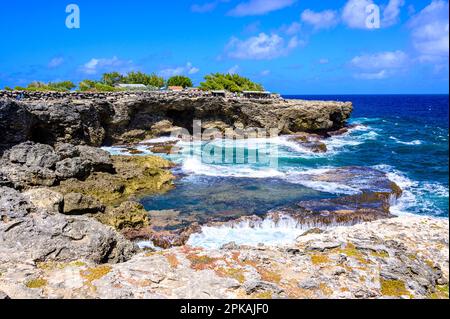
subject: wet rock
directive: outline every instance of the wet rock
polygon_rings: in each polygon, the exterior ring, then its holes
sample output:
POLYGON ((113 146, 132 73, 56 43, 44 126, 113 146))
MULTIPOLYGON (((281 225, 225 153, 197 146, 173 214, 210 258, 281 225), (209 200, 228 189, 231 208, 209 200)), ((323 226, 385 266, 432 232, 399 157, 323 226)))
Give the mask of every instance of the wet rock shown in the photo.
POLYGON ((348 192, 356 194, 341 197, 307 201, 303 201, 293 205, 272 211, 269 215, 272 218, 278 218, 284 215, 290 216, 297 220, 300 224, 312 227, 317 227, 331 225, 353 225, 357 223, 371 221, 382 218, 388 218, 392 217, 389 210, 391 203, 401 196, 402 190, 393 182, 388 179, 385 173, 370 168, 360 167, 343 167, 345 168, 332 169, 317 175, 311 175, 305 174, 301 176, 303 182, 319 183, 324 184, 330 183, 337 184, 348 192))
POLYGON ((75 215, 94 214, 103 212, 105 210, 105 206, 101 204, 101 202, 94 198, 90 196, 78 193, 69 193, 64 195, 64 206, 63 213, 67 215, 75 215))
POLYGON ((63 213, 64 199, 63 195, 57 192, 51 190, 47 188, 39 188, 35 189, 31 189, 23 193, 36 208, 41 209, 52 214, 63 213))
POLYGON ((300 146, 314 153, 326 153, 328 150, 326 145, 322 140, 323 137, 320 136, 315 134, 301 133, 303 134, 297 134, 294 136, 289 138, 289 141, 293 141, 294 142, 300 146))

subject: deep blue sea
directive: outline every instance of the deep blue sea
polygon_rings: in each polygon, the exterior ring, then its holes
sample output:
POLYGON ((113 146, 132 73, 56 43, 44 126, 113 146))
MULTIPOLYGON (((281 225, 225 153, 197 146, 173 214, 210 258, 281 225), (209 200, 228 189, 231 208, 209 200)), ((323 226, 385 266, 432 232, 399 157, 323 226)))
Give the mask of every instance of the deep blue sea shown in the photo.
MULTIPOLYGON (((284 96, 293 99, 352 101, 355 109, 348 124, 358 124, 346 134, 326 139, 327 153, 317 154, 298 146, 286 136, 263 139, 198 141, 194 143, 179 141, 177 145, 183 148, 182 154, 165 156, 179 165, 174 171, 179 177, 173 190, 165 194, 141 199, 148 211, 161 210, 177 211, 186 223, 207 221, 212 217, 231 219, 244 215, 263 214, 272 209, 300 201, 352 194, 359 191, 335 182, 310 181, 306 176, 319 175, 330 169, 348 166, 362 166, 384 171, 388 177, 402 188, 404 195, 390 207, 394 215, 411 214, 445 217, 449 217, 449 95, 356 95, 330 96, 284 96), (267 152, 265 160, 253 162, 247 161, 252 152, 273 149, 277 152, 267 152), (219 149, 219 161, 213 162, 209 156, 214 148, 219 149), (223 162, 223 155, 228 151, 235 154, 230 162, 223 162), (235 161, 239 151, 244 151, 244 162, 235 161)), ((255 228, 244 225, 240 228, 215 228, 203 227, 202 234, 192 235, 190 244, 208 247, 217 247, 230 241, 247 244, 263 242, 281 243, 294 240, 302 231, 291 225, 274 225, 269 222, 263 227, 255 228)), ((109 148, 112 153, 126 154, 125 149, 109 148)), ((145 154, 149 153, 148 147, 144 145, 137 147, 145 154)))
MULTIPOLYGON (((405 191, 399 209, 411 213, 447 217, 449 213, 449 113, 449 95, 357 95, 329 96, 286 96, 286 98, 317 99, 344 101, 351 101, 354 105, 354 111, 350 123, 357 123, 365 125, 368 130, 361 134, 354 134, 355 140, 359 142, 345 147, 347 151, 339 152, 334 156, 320 159, 321 165, 339 166, 350 165, 356 165, 376 167, 390 174, 405 191)), ((311 163, 314 167, 318 163, 311 163)))

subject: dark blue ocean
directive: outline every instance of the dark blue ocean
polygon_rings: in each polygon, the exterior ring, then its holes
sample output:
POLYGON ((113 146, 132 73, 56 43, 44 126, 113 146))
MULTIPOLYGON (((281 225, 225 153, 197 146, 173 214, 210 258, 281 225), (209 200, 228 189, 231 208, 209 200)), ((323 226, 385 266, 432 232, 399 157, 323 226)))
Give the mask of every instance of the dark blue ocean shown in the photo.
MULTIPOLYGON (((306 200, 314 200, 357 193, 364 184, 354 187, 334 181, 324 181, 319 178, 324 172, 337 168, 349 166, 362 166, 385 172, 388 178, 402 188, 403 194, 399 199, 391 204, 390 210, 393 215, 422 215, 449 218, 449 150, 448 146, 449 132, 449 95, 348 95, 344 96, 285 96, 294 99, 352 101, 355 109, 348 124, 354 124, 348 133, 324 140, 328 151, 322 154, 314 153, 291 141, 289 136, 235 140, 231 139, 191 142, 176 141, 183 152, 165 157, 178 164, 174 172, 178 177, 173 190, 161 195, 145 197, 141 200, 153 219, 152 211, 168 211, 171 217, 174 213, 179 225, 188 225, 193 222, 205 223, 211 220, 229 220, 245 215, 262 215, 270 210, 306 200), (233 154, 231 162, 222 161, 229 150, 233 154), (211 150, 218 155, 219 161, 210 161, 211 150), (258 151, 258 161, 250 162, 250 155, 258 151), (245 154, 244 161, 237 161, 237 153, 245 154), (313 180, 307 176, 319 176, 313 180)), ((241 244, 279 244, 294 241, 304 230, 293 220, 280 224, 266 218, 259 228, 244 224, 231 227, 203 227, 201 233, 190 236, 189 245, 216 248, 231 241, 241 244)), ((126 149, 110 148, 111 153, 126 154, 126 149)), ((144 154, 151 153, 146 145, 136 147, 144 154)), ((161 138, 154 142, 164 142, 165 138, 161 138)))
MULTIPOLYGON (((337 153, 334 157, 325 157, 314 161, 320 161, 319 165, 332 166, 358 165, 376 167, 390 174, 405 191, 399 209, 411 213, 446 217, 450 211, 448 201, 449 189, 449 95, 356 95, 334 96, 326 96, 285 96, 294 99, 350 101, 354 103, 354 111, 350 122, 364 125, 368 130, 353 136, 355 141, 359 139, 359 143, 345 146, 346 151, 337 153)), ((317 162, 310 165, 316 166, 317 162)))
MULTIPOLYGON (((175 210, 183 214, 192 215, 194 219, 200 221, 212 216, 238 217, 242 215, 263 214, 271 209, 299 201, 345 195, 354 190, 338 183, 313 182, 305 180, 305 175, 320 175, 325 170, 348 166, 362 166, 381 170, 403 189, 403 195, 391 208, 392 214, 414 214, 447 217, 449 213, 449 150, 448 146, 449 132, 449 95, 347 95, 343 96, 285 96, 285 98, 295 99, 352 101, 355 109, 348 124, 358 124, 346 134, 325 140, 328 150, 326 154, 316 154, 302 148, 284 136, 268 139, 257 139, 245 141, 217 140, 210 142, 200 142, 196 145, 178 143, 184 150, 182 154, 166 156, 179 165, 175 173, 180 173, 175 189, 161 196, 152 196, 141 200, 147 210, 175 210), (241 149, 248 153, 252 150, 260 150, 268 145, 275 146, 277 150, 276 154, 271 154, 276 160, 276 166, 265 163, 211 163, 205 161, 205 154, 210 151, 212 145, 222 150, 229 150, 236 152, 241 149)), ((146 147, 142 146, 141 151, 149 153, 146 147)), ((124 151, 111 149, 112 153, 124 151)))

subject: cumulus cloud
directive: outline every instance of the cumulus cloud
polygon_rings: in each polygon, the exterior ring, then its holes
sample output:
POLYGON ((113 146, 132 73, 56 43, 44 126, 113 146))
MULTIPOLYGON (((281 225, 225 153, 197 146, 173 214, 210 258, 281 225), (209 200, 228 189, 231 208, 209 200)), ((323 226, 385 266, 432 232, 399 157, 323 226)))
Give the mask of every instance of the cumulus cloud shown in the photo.
POLYGON ((218 5, 218 1, 213 1, 215 2, 210 2, 202 4, 193 4, 191 7, 191 11, 195 13, 205 13, 213 11, 217 6, 218 5))
POLYGON ((65 61, 63 57, 56 57, 52 59, 51 59, 48 64, 48 68, 52 68, 50 69, 56 68, 62 65, 65 61))
MULTIPOLYGON (((372 5, 377 4, 372 0, 348 0, 343 9, 341 17, 343 22, 349 27, 352 28, 367 29, 366 21, 369 15, 367 8, 372 5)), ((388 27, 396 24, 399 20, 400 15, 401 11, 401 7, 404 6, 404 0, 389 0, 389 1, 380 14, 382 15, 380 23, 380 27, 388 27)))
POLYGON ((382 28, 383 27, 388 27, 394 25, 399 22, 399 18, 401 11, 401 7, 404 6, 405 2, 404 0, 390 0, 388 4, 385 8, 383 12, 382 28))
POLYGON ((277 34, 273 34, 269 35, 265 33, 260 33, 259 35, 251 37, 245 40, 241 40, 235 37, 230 40, 226 47, 227 52, 229 57, 239 59, 244 59, 267 60, 276 58, 288 54, 293 49, 300 45, 301 43, 296 36, 293 37, 287 41, 277 34))
POLYGON ((307 9, 302 12, 301 16, 301 20, 305 23, 312 25, 316 30, 321 29, 326 29, 331 28, 337 25, 339 21, 338 16, 336 11, 331 10, 327 10, 320 12, 315 12, 311 10, 307 9))
POLYGON ((276 11, 290 6, 296 2, 296 0, 251 0, 239 4, 234 8, 228 12, 229 15, 238 17, 259 15, 263 15, 273 11, 276 11))
POLYGON ((350 61, 350 65, 357 71, 355 77, 363 79, 383 79, 391 76, 398 72, 403 70, 407 67, 409 60, 408 55, 402 51, 396 50, 398 51, 389 51, 357 56, 350 61))
POLYGON ((449 4, 447 1, 439 0, 433 0, 430 4, 412 18, 408 24, 412 31, 412 39, 413 45, 419 54, 422 61, 426 61, 447 60, 449 55, 449 4))
POLYGON ((127 72, 132 70, 134 66, 132 60, 122 60, 115 56, 112 58, 93 58, 82 66, 81 71, 86 74, 93 75, 101 73, 113 71, 117 71, 123 73, 127 72))
POLYGON ((159 72, 160 75, 164 77, 170 77, 178 75, 192 75, 197 73, 201 70, 198 68, 193 66, 191 62, 189 62, 184 66, 179 66, 177 67, 164 69, 159 72))
POLYGON ((353 28, 367 28, 366 23, 367 16, 366 9, 368 6, 373 4, 373 0, 349 0, 345 5, 342 12, 342 20, 348 27, 353 28))

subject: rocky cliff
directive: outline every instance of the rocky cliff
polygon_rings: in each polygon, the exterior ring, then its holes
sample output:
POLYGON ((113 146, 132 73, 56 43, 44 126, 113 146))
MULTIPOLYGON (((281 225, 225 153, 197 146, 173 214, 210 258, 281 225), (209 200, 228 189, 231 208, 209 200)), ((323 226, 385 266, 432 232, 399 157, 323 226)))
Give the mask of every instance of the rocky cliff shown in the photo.
POLYGON ((342 128, 352 112, 352 103, 274 99, 250 99, 210 97, 191 97, 186 95, 146 93, 104 93, 106 94, 0 92, 0 131, 5 132, 0 143, 0 149, 6 149, 21 142, 30 141, 53 145, 59 142, 97 146, 116 143, 124 143, 149 136, 169 132, 171 127, 181 127, 192 131, 193 120, 202 120, 203 128, 246 127, 253 127, 269 129, 275 129, 284 134, 299 132, 321 133, 342 128), (161 122, 165 130, 161 132, 161 122))

